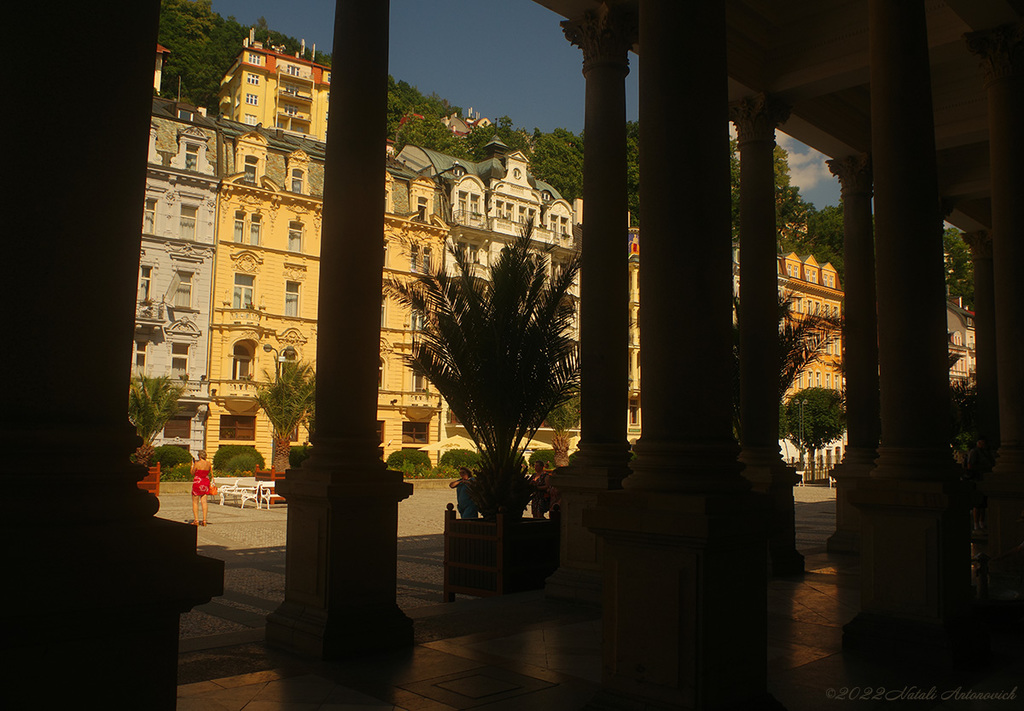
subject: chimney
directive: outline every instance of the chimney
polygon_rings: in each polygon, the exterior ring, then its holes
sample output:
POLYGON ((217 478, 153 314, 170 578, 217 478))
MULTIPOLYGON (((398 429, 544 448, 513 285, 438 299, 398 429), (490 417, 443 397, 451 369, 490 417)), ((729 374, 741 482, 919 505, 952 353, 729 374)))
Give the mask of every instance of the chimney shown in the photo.
POLYGON ((305 55, 305 42, 304 37, 301 41, 300 48, 301 46, 300 52, 300 54, 303 58, 305 55))
POLYGON ((315 61, 316 50, 316 46, 313 42, 311 53, 311 57, 310 57, 312 61, 315 61))
POLYGON ((573 202, 573 208, 575 216, 575 220, 577 224, 582 224, 583 218, 583 198, 576 198, 573 202))
POLYGON ((249 42, 249 46, 253 44, 255 40, 255 29, 254 27, 250 27, 250 31, 248 40, 249 42))

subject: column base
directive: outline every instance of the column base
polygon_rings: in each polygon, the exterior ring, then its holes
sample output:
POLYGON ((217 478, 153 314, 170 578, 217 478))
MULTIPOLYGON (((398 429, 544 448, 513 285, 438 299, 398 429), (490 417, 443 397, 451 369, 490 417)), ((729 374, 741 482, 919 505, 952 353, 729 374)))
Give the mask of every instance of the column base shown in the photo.
POLYGON ((783 462, 777 448, 743 448, 738 459, 744 464, 743 475, 750 482, 754 491, 766 494, 771 507, 768 534, 769 560, 769 575, 774 576, 789 576, 802 575, 805 571, 804 556, 796 550, 795 533, 795 507, 793 488, 799 480, 794 468, 788 466, 783 462))
POLYGON ((827 551, 833 553, 859 554, 860 548, 860 513, 850 501, 850 492, 856 489, 858 482, 868 477, 874 465, 874 461, 877 456, 877 451, 852 448, 848 448, 841 463, 833 469, 833 476, 836 481, 836 531, 827 539, 827 551))
POLYGON ((604 492, 621 489, 621 481, 629 472, 624 460, 616 467, 602 467, 577 464, 557 470, 553 480, 561 495, 560 505, 562 520, 559 570, 547 579, 544 597, 593 605, 600 605, 602 585, 602 565, 601 542, 595 534, 583 525, 584 511, 596 505, 598 495, 604 492))
MULTIPOLYGON (((994 558, 1009 553, 1024 540, 1024 451, 1003 446, 999 451, 995 471, 986 475, 979 487, 987 497, 986 526, 988 533, 988 552, 994 558)), ((1024 553, 1018 552, 993 563, 996 568, 1006 572, 1024 572, 1024 553)))
POLYGON ((398 502, 412 494, 412 485, 402 482, 401 472, 387 471, 379 460, 374 467, 303 468, 288 471, 287 478, 277 486, 288 502, 286 590, 284 603, 267 618, 266 635, 267 644, 303 656, 322 659, 335 659, 411 645, 413 641, 413 624, 396 605, 397 523, 398 502))
MULTIPOLYGON (((4 698, 14 702, 14 707, 35 706, 44 695, 48 706, 79 707, 83 699, 102 699, 105 705, 118 708, 174 709, 176 704, 179 615, 223 592, 223 561, 196 555, 197 528, 189 525, 151 518, 93 524, 52 522, 24 523, 5 529, 7 580, 2 597, 0 663, 4 670, 4 698)), ((14 506, 40 511, 40 504, 15 495, 14 506)), ((49 481, 55 486, 47 495, 61 496, 58 482, 49 481)))
MULTIPOLYGON (((881 479, 876 476, 861 481, 850 500, 861 512, 861 613, 844 634, 844 647, 870 654, 894 653, 903 658, 929 659, 957 666, 986 655, 987 640, 971 632, 983 628, 972 616, 968 488, 964 482, 950 478, 937 481, 897 479, 881 479)), ((952 472, 938 471, 937 476, 946 476, 952 472)))
POLYGON ((635 705, 618 708, 747 708, 766 697, 766 646, 767 642, 765 526, 769 508, 764 496, 748 492, 727 496, 667 493, 662 491, 628 490, 599 495, 597 506, 584 512, 584 521, 604 542, 603 653, 603 698, 624 699, 635 705))
POLYGON ((944 668, 975 668, 987 665, 990 660, 990 636, 983 621, 969 614, 939 623, 930 623, 884 615, 861 612, 843 627, 843 650, 875 659, 905 661, 909 659, 922 666, 944 668))

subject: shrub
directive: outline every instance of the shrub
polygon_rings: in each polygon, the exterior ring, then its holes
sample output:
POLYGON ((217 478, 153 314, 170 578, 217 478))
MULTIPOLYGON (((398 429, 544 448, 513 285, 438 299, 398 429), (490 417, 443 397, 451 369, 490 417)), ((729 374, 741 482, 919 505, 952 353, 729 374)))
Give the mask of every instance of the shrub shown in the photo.
POLYGON ((227 460, 220 471, 221 475, 240 476, 252 476, 257 469, 263 469, 263 458, 258 456, 258 452, 252 451, 239 453, 227 460))
POLYGON ((264 457, 252 445, 221 445, 215 454, 212 462, 214 470, 219 471, 228 471, 226 467, 228 461, 237 455, 242 454, 246 454, 256 457, 259 465, 255 468, 266 469, 264 457))
POLYGON ((553 468, 554 464, 555 454, 554 450, 548 449, 535 451, 529 456, 529 463, 531 467, 537 462, 540 461, 544 463, 547 468, 553 468))
POLYGON ((177 465, 184 464, 191 464, 193 460, 187 449, 174 445, 162 445, 155 448, 154 454, 150 461, 150 467, 160 462, 162 469, 169 469, 177 465))
POLYGON ((303 445, 299 446, 291 446, 289 453, 289 466, 293 468, 299 467, 311 454, 311 445, 303 445))
POLYGON ((413 465, 420 465, 430 468, 430 462, 429 455, 425 452, 413 449, 403 449, 391 453, 387 458, 386 463, 389 469, 400 470, 404 471, 404 466, 407 462, 413 465))
POLYGON ((474 470, 479 467, 480 456, 478 452, 466 449, 453 449, 442 454, 440 460, 439 464, 454 467, 456 471, 460 467, 464 466, 474 470))
POLYGON ((181 463, 166 468, 162 468, 160 477, 161 481, 193 481, 193 476, 191 473, 191 463, 181 463))

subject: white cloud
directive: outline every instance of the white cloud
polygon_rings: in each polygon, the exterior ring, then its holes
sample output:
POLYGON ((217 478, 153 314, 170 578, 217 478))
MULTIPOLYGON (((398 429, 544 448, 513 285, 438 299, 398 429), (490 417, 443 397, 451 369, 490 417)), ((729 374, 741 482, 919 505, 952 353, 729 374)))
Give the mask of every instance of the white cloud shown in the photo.
POLYGON ((822 185, 827 181, 831 183, 835 181, 826 164, 827 156, 803 144, 780 131, 776 132, 778 144, 788 152, 788 161, 790 169, 791 183, 800 189, 804 194, 822 185))

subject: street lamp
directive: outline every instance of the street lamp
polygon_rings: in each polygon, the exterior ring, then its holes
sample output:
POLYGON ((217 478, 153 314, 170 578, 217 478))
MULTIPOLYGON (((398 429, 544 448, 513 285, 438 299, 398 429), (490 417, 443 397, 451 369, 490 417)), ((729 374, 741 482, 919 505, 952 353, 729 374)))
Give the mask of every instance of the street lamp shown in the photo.
POLYGON ((808 400, 805 399, 798 402, 799 408, 799 434, 801 454, 801 463, 803 465, 806 448, 804 441, 804 406, 809 405, 808 400))
POLYGON ((279 351, 268 343, 263 345, 263 350, 268 353, 275 352, 275 370, 276 380, 280 380, 280 369, 282 363, 293 361, 297 358, 297 353, 293 346, 287 346, 279 352, 279 351))

